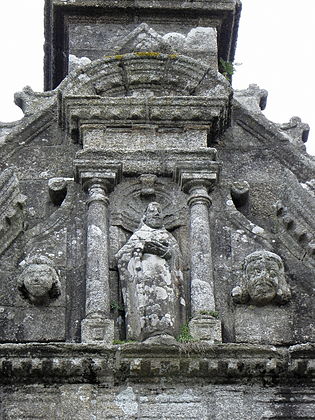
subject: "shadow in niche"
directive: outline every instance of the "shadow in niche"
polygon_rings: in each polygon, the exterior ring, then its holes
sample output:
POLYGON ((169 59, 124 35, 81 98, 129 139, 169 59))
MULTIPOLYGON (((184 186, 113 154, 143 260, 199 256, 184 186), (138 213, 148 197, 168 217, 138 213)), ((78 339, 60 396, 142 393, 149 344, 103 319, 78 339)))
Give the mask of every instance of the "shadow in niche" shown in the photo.
POLYGON ((245 181, 237 181, 232 184, 231 189, 231 196, 236 209, 248 218, 249 214, 250 214, 249 205, 249 184, 245 181))

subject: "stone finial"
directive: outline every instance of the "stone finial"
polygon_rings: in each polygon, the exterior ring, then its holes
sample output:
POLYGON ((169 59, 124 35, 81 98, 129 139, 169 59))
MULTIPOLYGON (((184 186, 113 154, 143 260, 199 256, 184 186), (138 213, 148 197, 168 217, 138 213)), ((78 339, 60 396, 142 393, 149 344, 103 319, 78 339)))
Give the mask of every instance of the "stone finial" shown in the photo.
POLYGON ((53 103, 56 97, 56 92, 34 92, 30 86, 25 86, 22 91, 15 93, 14 97, 14 101, 17 106, 21 108, 25 116, 28 116, 33 114, 39 110, 42 110, 47 107, 53 103))
POLYGON ((256 84, 250 84, 248 88, 243 90, 234 90, 234 98, 242 105, 250 111, 255 113, 259 113, 266 108, 268 92, 266 90, 262 89, 256 84))
POLYGON ((303 146, 303 144, 307 142, 310 129, 309 125, 307 123, 303 123, 300 117, 294 116, 293 116, 288 123, 281 124, 280 126, 280 130, 289 136, 290 142, 298 146, 303 146))
POLYGON ((52 262, 49 258, 42 256, 34 256, 24 261, 23 270, 18 279, 18 288, 23 297, 34 304, 42 304, 46 303, 50 300, 55 299, 61 294, 61 287, 58 274, 52 262))
POLYGON ((235 303, 251 303, 258 306, 262 306, 271 303, 283 304, 289 301, 291 297, 291 293, 288 285, 285 279, 283 262, 278 255, 268 251, 262 250, 264 251, 257 251, 250 254, 245 258, 243 265, 243 277, 240 286, 235 287, 232 291, 232 298, 235 303))

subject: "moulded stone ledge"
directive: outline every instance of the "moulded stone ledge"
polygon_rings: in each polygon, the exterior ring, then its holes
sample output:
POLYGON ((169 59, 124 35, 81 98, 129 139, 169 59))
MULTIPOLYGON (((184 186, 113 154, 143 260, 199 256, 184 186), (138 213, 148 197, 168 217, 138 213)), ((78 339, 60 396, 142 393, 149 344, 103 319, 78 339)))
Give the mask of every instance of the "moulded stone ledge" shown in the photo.
POLYGON ((72 138, 78 140, 82 124, 93 123, 103 124, 111 126, 119 125, 128 127, 135 124, 150 124, 154 123, 171 125, 175 126, 183 124, 197 125, 204 124, 209 125, 210 131, 217 130, 217 120, 221 121, 221 126, 224 127, 228 125, 228 121, 226 112, 229 102, 229 96, 215 97, 186 97, 126 98, 113 98, 94 96, 88 96, 84 97, 76 96, 70 96, 64 98, 62 106, 63 108, 63 121, 61 122, 67 129, 72 138))
POLYGON ((43 344, 36 343, 24 344, 0 344, 0 380, 2 384, 62 383, 66 384, 73 383, 119 384, 130 383, 176 383, 231 384, 238 383, 251 384, 255 383, 267 385, 310 384, 315 382, 315 345, 310 345, 278 348, 271 346, 236 344, 221 344, 213 345, 197 342, 184 344, 164 345, 139 343, 132 343, 109 346, 80 344, 63 344, 59 343, 43 344))
POLYGON ((204 148, 188 149, 140 150, 130 150, 126 154, 124 150, 118 151, 93 149, 85 150, 78 152, 76 156, 76 166, 85 167, 91 166, 96 169, 108 164, 113 165, 122 164, 122 171, 123 175, 140 175, 144 173, 148 173, 166 176, 173 176, 173 174, 178 162, 192 163, 193 168, 198 160, 198 165, 202 165, 205 169, 213 166, 217 167, 219 163, 215 162, 217 158, 217 150, 214 148, 204 148))

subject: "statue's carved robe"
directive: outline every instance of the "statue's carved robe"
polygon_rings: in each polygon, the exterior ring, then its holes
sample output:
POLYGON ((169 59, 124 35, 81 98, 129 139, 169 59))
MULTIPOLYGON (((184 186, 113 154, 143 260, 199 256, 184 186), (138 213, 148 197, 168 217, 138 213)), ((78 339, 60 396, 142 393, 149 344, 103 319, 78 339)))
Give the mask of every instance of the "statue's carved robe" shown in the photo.
POLYGON ((116 255, 120 275, 120 279, 126 315, 127 339, 142 340, 152 336, 164 334, 175 336, 178 331, 179 325, 185 317, 185 304, 181 255, 177 241, 165 228, 152 228, 144 224, 131 237, 116 255), (148 251, 148 244, 153 241, 168 247, 167 260, 164 255, 159 256, 148 251))

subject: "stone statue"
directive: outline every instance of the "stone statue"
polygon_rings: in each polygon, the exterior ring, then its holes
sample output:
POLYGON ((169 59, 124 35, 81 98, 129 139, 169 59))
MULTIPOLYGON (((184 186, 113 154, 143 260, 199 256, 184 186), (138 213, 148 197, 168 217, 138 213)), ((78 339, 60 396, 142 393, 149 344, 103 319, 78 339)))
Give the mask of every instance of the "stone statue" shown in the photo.
POLYGON ((185 302, 183 288, 183 277, 181 265, 181 255, 177 241, 163 226, 162 206, 156 202, 151 202, 147 207, 138 229, 116 255, 117 260, 126 315, 127 339, 144 340, 150 337, 174 337, 178 332, 179 324, 183 322, 185 309, 185 302))
POLYGON ((40 256, 36 256, 26 260, 24 268, 18 279, 18 288, 24 298, 28 299, 31 303, 38 304, 43 304, 47 302, 51 299, 57 298, 61 292, 61 287, 58 274, 53 265, 52 261, 46 257, 40 256))
POLYGON ((250 303, 259 306, 266 305, 270 303, 284 304, 290 300, 291 294, 289 287, 285 279, 283 262, 279 256, 271 252, 265 251, 256 251, 246 257, 243 266, 243 270, 244 274, 241 286, 235 287, 232 291, 232 298, 235 303, 250 303))

